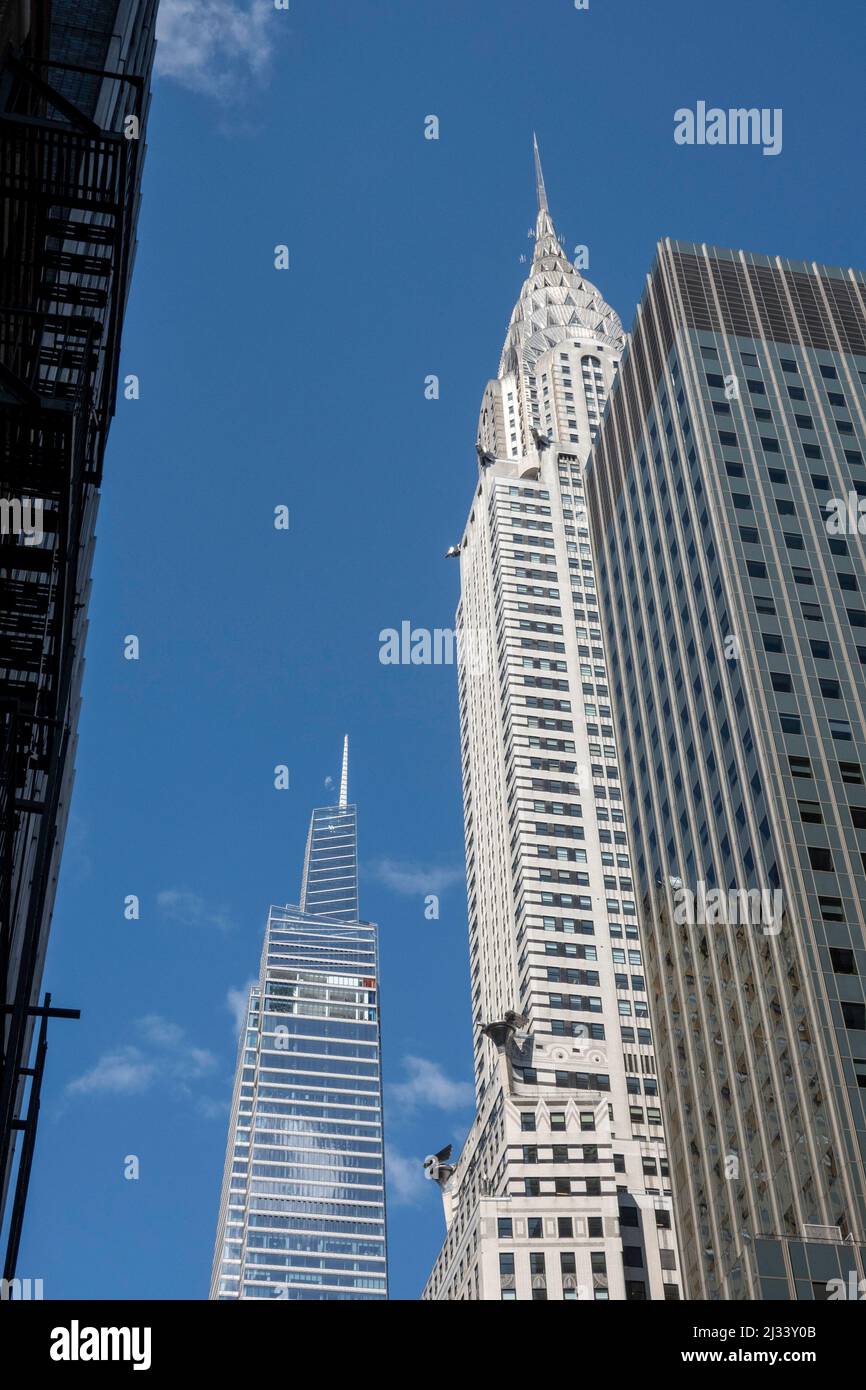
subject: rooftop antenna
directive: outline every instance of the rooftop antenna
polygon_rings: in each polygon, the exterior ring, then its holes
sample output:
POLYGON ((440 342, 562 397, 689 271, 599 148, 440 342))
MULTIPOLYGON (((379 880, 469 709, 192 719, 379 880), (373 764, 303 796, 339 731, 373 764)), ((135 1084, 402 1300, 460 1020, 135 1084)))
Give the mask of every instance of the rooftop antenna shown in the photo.
POLYGON ((342 765, 338 806, 341 810, 346 808, 348 803, 348 735, 344 735, 342 765))
POLYGON ((539 148, 535 132, 533 132, 533 145, 538 207, 539 211, 549 211, 546 191, 540 157, 539 148))

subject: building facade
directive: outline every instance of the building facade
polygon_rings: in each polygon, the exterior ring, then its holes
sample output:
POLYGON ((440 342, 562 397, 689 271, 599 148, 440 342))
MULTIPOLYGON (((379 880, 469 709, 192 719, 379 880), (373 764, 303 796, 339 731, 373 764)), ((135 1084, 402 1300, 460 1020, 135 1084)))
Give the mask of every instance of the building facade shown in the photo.
POLYGON ((240 1039, 210 1293, 212 1299, 281 1298, 287 1300, 386 1299, 387 1273, 381 1080, 377 927, 357 919, 356 808, 347 802, 347 750, 345 746, 339 805, 313 810, 299 906, 270 907, 258 983, 251 989, 240 1039))
POLYGON ((630 834, 687 1298, 801 1299, 857 1296, 866 1237, 866 572, 866 277, 863 273, 667 240, 661 242, 587 474, 587 495, 630 834))
POLYGON ((426 1166, 441 1188, 448 1234, 422 1296, 428 1299, 677 1299, 679 1278, 667 1162, 588 527, 584 516, 583 471, 626 342, 618 316, 567 259, 553 227, 536 146, 537 220, 532 265, 511 319, 498 373, 484 391, 478 433, 479 478, 459 550, 462 592, 458 611, 459 685, 477 1118, 456 1164, 444 1150, 426 1166))
POLYGON ((5 1216, 5 1277, 14 1275, 34 1143, 49 1018, 76 1015, 39 996, 73 779, 97 508, 108 430, 114 410, 122 325, 134 257, 154 44, 155 0, 4 0, 0 8, 0 492, 3 511, 0 545, 0 978, 3 1009, 3 1060, 0 1081, 0 1212, 5 1216))

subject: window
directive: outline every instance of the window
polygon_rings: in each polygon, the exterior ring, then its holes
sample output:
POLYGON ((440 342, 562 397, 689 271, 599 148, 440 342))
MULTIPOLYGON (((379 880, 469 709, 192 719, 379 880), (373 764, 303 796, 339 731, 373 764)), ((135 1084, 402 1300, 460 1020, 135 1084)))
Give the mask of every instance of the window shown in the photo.
POLYGON ((857 973, 853 949, 831 947, 829 951, 831 963, 834 973, 852 975, 857 973))
POLYGON ((829 848, 817 846, 808 846, 809 859, 811 867, 816 871, 821 872, 833 872, 833 867, 832 855, 829 848))
POLYGON ((539 1217, 529 1217, 527 1224, 527 1234, 530 1239, 543 1239, 543 1218, 539 1217))
POLYGON ((513 1224, 511 1218, 498 1218, 497 1225, 497 1233, 499 1239, 512 1239, 512 1228, 513 1224))
POLYGON ((771 675, 771 681, 773 690, 780 693, 789 693, 793 690, 792 677, 786 672, 778 672, 774 671, 770 673, 771 675))
POLYGON ((819 802, 798 800, 798 807, 801 821, 805 823, 816 824, 823 824, 823 819, 820 808, 819 802))
POLYGON ((845 1028, 851 1030, 866 1030, 866 1004, 840 1000, 845 1028))
POLYGON ((826 921, 841 922, 845 922, 842 899, 834 896, 819 896, 819 903, 822 919, 826 921))
POLYGON ((841 698, 841 690, 839 681, 835 679, 825 678, 819 678, 819 685, 822 696, 829 699, 837 699, 841 698))
POLYGON ((569 1217, 558 1217, 558 1238, 572 1238, 573 1234, 573 1219, 569 1217))
POLYGON ((523 1111, 521 1114, 521 1130, 525 1132, 531 1131, 535 1131, 536 1127, 536 1120, 533 1112, 523 1111))

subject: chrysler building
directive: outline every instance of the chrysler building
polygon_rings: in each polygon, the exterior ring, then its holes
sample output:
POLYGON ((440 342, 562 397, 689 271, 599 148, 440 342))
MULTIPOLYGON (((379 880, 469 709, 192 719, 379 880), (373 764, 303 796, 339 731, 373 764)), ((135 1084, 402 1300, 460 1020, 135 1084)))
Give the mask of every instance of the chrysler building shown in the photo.
POLYGON ((626 341, 618 315, 566 257, 551 218, 536 142, 537 220, 532 264, 510 320, 497 375, 484 390, 477 437, 478 477, 459 547, 461 589, 457 630, 470 635, 474 660, 459 663, 459 695, 477 1115, 459 1157, 442 1148, 424 1165, 441 1190, 448 1234, 423 1293, 425 1299, 677 1299, 680 1282, 666 1154, 588 527, 584 509, 583 472, 626 341))

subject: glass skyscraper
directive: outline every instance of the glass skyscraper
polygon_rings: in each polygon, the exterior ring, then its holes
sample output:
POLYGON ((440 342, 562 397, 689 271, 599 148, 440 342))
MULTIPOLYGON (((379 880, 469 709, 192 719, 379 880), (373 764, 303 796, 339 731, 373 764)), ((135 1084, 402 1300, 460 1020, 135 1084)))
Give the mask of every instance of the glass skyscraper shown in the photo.
POLYGON ((343 768, 338 805, 313 810, 307 846, 300 905, 270 907, 259 979, 251 990, 239 1048, 210 1295, 214 1299, 280 1298, 290 1300, 387 1298, 387 1268, 381 1082, 377 927, 358 919, 356 810, 347 800, 347 748, 344 744, 343 768))
POLYGON ((866 488, 866 275, 851 270, 668 240, 661 243, 587 472, 587 494, 643 941, 687 1298, 824 1300, 863 1279, 866 1238, 866 578, 863 544, 866 488))

